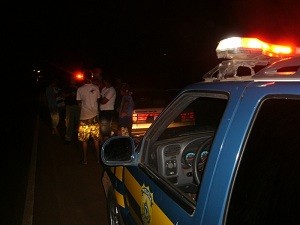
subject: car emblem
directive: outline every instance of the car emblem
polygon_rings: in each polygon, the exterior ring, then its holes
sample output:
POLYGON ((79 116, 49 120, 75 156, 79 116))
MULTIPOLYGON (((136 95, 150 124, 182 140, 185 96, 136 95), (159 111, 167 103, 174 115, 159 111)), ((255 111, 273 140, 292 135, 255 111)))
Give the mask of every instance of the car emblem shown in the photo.
POLYGON ((149 187, 147 187, 143 184, 141 191, 142 196, 141 201, 141 212, 142 220, 144 225, 151 225, 152 223, 152 213, 153 197, 153 193, 151 193, 149 187))

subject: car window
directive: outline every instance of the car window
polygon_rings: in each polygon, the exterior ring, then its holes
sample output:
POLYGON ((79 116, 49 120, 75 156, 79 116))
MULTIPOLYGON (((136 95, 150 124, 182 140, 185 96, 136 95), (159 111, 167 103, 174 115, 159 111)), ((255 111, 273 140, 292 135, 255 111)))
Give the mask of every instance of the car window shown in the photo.
POLYGON ((134 105, 133 116, 132 133, 132 137, 136 139, 137 142, 139 142, 153 122, 159 115, 163 110, 176 96, 180 90, 176 89, 168 89, 164 90, 158 89, 140 89, 133 91, 133 98, 135 106, 134 105))
POLYGON ((219 125, 227 104, 227 96, 222 94, 220 99, 215 95, 207 96, 209 95, 193 94, 187 94, 184 99, 179 99, 178 104, 174 104, 174 110, 170 109, 173 113, 166 118, 160 118, 164 121, 168 120, 169 122, 164 130, 161 125, 159 129, 153 129, 159 133, 159 135, 153 135, 152 138, 153 139, 149 147, 146 158, 146 164, 150 169, 168 183, 165 187, 170 193, 175 190, 187 197, 192 202, 196 202, 199 187, 209 153, 212 139, 219 125), (194 159, 198 157, 196 162, 194 159))
POLYGON ((245 147, 233 187, 227 218, 227 224, 233 225, 238 224, 299 224, 300 218, 299 214, 300 186, 300 168, 299 164, 300 152, 300 140, 299 135, 300 125, 300 99, 278 98, 271 98, 263 101, 255 120, 245 147))
POLYGON ((201 97, 203 98, 198 98, 193 101, 182 111, 176 117, 169 125, 167 129, 163 132, 159 138, 159 140, 172 137, 179 136, 187 135, 204 131, 215 131, 219 124, 221 117, 223 114, 225 106, 227 102, 226 100, 222 99, 206 97, 201 97))

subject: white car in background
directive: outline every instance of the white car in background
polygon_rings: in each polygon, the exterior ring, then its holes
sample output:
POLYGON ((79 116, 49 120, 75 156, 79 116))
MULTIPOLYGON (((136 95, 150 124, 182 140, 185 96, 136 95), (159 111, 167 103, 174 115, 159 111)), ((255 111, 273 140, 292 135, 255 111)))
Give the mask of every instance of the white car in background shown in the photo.
POLYGON ((146 131, 150 126, 153 122, 163 110, 180 91, 177 89, 138 89, 133 91, 133 95, 132 95, 135 105, 133 113, 133 117, 132 136, 137 138, 143 136, 146 131))

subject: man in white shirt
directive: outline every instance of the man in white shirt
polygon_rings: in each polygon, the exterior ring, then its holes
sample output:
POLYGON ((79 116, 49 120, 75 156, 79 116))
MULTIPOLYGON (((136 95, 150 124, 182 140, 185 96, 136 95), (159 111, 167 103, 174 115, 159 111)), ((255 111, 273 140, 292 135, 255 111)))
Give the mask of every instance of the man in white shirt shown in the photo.
POLYGON ((84 74, 85 84, 77 89, 76 99, 81 107, 80 114, 80 121, 78 131, 78 140, 82 142, 83 150, 83 158, 81 164, 86 165, 87 163, 88 139, 92 138, 94 142, 94 146, 96 151, 98 165, 100 162, 99 153, 101 136, 99 122, 98 118, 99 116, 99 111, 98 107, 99 103, 100 95, 99 87, 92 83, 93 75, 91 71, 85 71, 84 74))
POLYGON ((103 78, 104 86, 101 91, 100 108, 100 123, 102 136, 104 140, 111 136, 112 132, 116 132, 117 131, 111 129, 114 122, 115 116, 115 111, 114 107, 116 98, 116 91, 114 87, 112 86, 112 82, 110 77, 105 77, 103 78))

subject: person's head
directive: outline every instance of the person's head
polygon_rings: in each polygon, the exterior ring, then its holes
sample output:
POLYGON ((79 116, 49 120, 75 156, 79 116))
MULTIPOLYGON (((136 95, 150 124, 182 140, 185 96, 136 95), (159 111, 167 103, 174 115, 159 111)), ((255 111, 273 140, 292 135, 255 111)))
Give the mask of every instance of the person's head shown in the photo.
POLYGON ((122 83, 120 89, 121 96, 122 95, 131 95, 132 93, 130 87, 127 83, 122 83))
POLYGON ((90 70, 86 70, 83 72, 83 76, 86 83, 92 83, 94 77, 92 72, 90 70))
POLYGON ((122 83, 121 77, 117 76, 115 77, 114 78, 114 84, 113 84, 115 88, 119 89, 121 87, 122 83))
POLYGON ((103 82, 106 87, 111 87, 112 85, 112 80, 110 76, 104 76, 103 78, 103 82))
POLYGON ((94 79, 101 80, 102 80, 103 76, 102 72, 103 72, 101 68, 99 67, 95 67, 92 71, 94 75, 94 79))

